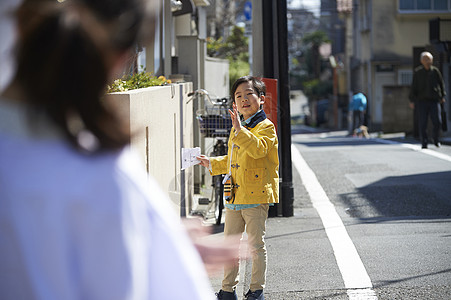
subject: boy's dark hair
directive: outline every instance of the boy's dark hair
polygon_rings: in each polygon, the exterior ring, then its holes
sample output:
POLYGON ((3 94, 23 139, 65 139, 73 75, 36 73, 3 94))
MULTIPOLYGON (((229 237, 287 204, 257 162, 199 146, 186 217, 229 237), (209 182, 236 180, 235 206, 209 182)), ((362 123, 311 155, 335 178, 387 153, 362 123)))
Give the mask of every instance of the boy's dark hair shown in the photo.
MULTIPOLYGON (((24 0, 16 13, 18 27, 17 62, 18 66, 15 80, 25 94, 26 102, 47 114, 74 147, 85 151, 78 141, 79 130, 74 131, 70 123, 76 118, 81 122, 83 129, 93 134, 99 142, 99 147, 93 151, 120 149, 130 141, 130 132, 118 122, 118 118, 105 106, 101 99, 105 93, 111 65, 115 57, 124 53, 143 40, 143 24, 147 18, 144 0, 67 0, 60 3, 55 0, 24 0)), ((146 28, 150 33, 154 30, 146 28)))
POLYGON ((259 97, 266 94, 266 86, 262 80, 260 78, 248 75, 238 78, 234 83, 231 90, 231 97, 234 103, 235 101, 235 93, 239 85, 246 82, 251 82, 253 88, 259 97))

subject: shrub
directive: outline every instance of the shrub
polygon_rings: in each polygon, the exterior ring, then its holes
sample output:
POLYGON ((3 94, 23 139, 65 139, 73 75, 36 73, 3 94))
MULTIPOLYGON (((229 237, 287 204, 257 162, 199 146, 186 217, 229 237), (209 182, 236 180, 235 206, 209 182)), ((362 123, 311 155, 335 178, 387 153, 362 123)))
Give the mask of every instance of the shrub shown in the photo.
POLYGON ((125 76, 120 79, 116 79, 112 84, 108 86, 107 93, 118 92, 125 92, 125 91, 154 86, 160 86, 172 83, 167 79, 163 75, 158 77, 146 72, 147 71, 143 71, 132 75, 125 76))

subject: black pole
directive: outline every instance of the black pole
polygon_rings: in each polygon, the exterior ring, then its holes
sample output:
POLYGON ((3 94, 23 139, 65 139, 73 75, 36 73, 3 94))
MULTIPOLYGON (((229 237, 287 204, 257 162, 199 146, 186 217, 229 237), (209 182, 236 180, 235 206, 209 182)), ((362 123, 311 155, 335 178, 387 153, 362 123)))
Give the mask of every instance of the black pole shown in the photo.
POLYGON ((274 9, 272 0, 263 0, 262 3, 263 25, 263 68, 264 72, 263 77, 270 78, 275 78, 274 66, 275 62, 274 57, 274 48, 276 44, 275 37, 274 39, 273 25, 275 21, 274 18, 274 9))
MULTIPOLYGON (((291 150, 291 134, 290 113, 289 90, 288 48, 287 33, 287 4, 286 0, 280 0, 276 1, 268 0, 263 0, 263 61, 264 77, 278 79, 278 120, 280 166, 279 170, 281 179, 280 188, 280 200, 282 208, 282 216, 287 217, 293 216, 293 196, 292 173, 291 150)), ((269 216, 277 216, 278 206, 270 208, 269 216)))
MULTIPOLYGON (((275 20, 273 0, 262 0, 262 10, 263 20, 262 24, 263 28, 263 68, 263 77, 268 78, 276 78, 274 69, 275 61, 274 48, 276 44, 276 40, 274 34, 274 26, 275 20)), ((268 214, 269 217, 276 217, 278 213, 278 204, 270 207, 268 214)), ((281 197, 279 194, 279 199, 281 202, 281 197)), ((280 148, 279 151, 280 154, 280 148)))
POLYGON ((293 216, 293 204, 294 196, 293 192, 292 175, 291 144, 291 125, 290 102, 288 51, 287 17, 287 0, 277 0, 278 26, 278 44, 279 64, 279 110, 281 138, 281 158, 282 166, 281 170, 282 176, 281 190, 282 204, 282 216, 287 217, 293 216))

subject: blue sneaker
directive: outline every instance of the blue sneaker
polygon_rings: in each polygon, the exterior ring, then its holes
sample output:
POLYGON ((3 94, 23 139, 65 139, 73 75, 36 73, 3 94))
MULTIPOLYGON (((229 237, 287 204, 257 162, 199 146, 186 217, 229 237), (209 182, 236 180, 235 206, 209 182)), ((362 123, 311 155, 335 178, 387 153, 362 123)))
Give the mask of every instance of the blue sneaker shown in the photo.
POLYGON ((215 294, 217 298, 217 300, 238 300, 237 295, 235 291, 235 290, 232 292, 228 292, 221 290, 219 292, 215 294))
POLYGON ((252 293, 250 289, 246 294, 245 297, 246 300, 262 300, 266 299, 264 297, 263 290, 257 290, 253 292, 252 293))

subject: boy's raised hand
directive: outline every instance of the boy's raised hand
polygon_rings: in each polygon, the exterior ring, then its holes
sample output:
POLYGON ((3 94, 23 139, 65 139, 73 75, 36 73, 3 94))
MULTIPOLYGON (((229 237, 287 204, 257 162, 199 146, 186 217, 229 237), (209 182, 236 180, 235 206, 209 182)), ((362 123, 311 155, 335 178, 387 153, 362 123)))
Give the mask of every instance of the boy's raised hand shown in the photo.
POLYGON ((229 109, 229 114, 230 112, 232 122, 232 126, 233 126, 237 134, 241 129, 241 126, 240 117, 236 104, 237 103, 233 103, 233 111, 229 109))

